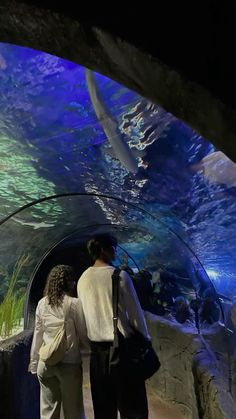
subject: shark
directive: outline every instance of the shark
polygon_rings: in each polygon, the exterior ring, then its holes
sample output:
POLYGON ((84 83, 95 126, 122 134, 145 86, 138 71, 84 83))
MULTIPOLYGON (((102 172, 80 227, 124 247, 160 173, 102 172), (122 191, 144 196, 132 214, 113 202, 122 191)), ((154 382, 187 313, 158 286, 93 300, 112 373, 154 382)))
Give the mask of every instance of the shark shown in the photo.
POLYGON ((54 224, 51 224, 43 222, 34 222, 26 221, 22 219, 18 218, 14 216, 11 216, 12 220, 22 225, 30 226, 34 228, 33 229, 45 228, 54 227, 54 224))
MULTIPOLYGON (((91 101, 96 115, 98 120, 101 125, 112 148, 115 156, 126 169, 131 173, 136 174, 139 169, 137 159, 134 150, 132 150, 124 139, 124 137, 119 130, 117 121, 113 117, 109 111, 106 107, 102 99, 96 83, 95 77, 93 71, 89 69, 85 69, 85 73, 86 81, 91 101)), ((136 155, 138 155, 139 151, 135 149, 136 151, 136 155)), ((144 155, 140 153, 140 157, 144 155)))

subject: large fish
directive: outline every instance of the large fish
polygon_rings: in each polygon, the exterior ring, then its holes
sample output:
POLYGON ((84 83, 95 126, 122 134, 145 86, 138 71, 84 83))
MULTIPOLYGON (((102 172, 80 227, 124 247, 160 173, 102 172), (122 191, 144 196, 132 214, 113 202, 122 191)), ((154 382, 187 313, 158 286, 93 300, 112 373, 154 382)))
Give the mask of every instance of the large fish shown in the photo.
POLYGON ((19 223, 19 224, 33 227, 33 229, 45 228, 54 227, 54 224, 42 222, 34 222, 26 221, 22 219, 18 218, 14 216, 12 216, 11 219, 17 223, 19 223))
POLYGON ((94 110, 99 121, 112 147, 115 156, 128 171, 134 174, 138 172, 138 163, 133 151, 131 150, 129 146, 124 140, 121 133, 118 128, 118 123, 114 119, 105 105, 99 93, 96 83, 95 79, 94 74, 91 70, 87 69, 85 71, 87 85, 90 97, 94 110))
POLYGON ((223 184, 230 188, 236 186, 236 164, 233 162, 225 155, 220 151, 216 151, 206 156, 199 162, 191 166, 192 170, 200 173, 210 182, 214 184, 223 184))

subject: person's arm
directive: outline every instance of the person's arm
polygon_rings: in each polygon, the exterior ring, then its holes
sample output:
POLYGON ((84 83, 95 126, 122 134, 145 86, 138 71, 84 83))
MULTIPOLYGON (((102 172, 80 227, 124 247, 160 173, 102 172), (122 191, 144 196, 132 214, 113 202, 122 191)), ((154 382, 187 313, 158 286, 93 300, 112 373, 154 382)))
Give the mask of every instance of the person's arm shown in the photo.
POLYGON ((74 317, 76 333, 79 341, 81 345, 82 349, 89 350, 90 346, 89 341, 87 334, 87 329, 84 315, 83 311, 82 304, 79 298, 78 298, 73 302, 74 312, 74 317))
POLYGON ((39 358, 39 350, 43 343, 43 326, 42 317, 41 317, 39 305, 38 305, 36 310, 35 319, 35 325, 30 355, 30 363, 28 369, 32 374, 36 374, 37 373, 37 369, 39 358))
POLYGON ((150 340, 150 336, 148 332, 146 321, 141 307, 134 287, 131 279, 129 275, 125 271, 121 271, 120 278, 121 276, 120 285, 120 300, 122 305, 121 309, 125 309, 131 326, 141 333, 144 337, 150 340))

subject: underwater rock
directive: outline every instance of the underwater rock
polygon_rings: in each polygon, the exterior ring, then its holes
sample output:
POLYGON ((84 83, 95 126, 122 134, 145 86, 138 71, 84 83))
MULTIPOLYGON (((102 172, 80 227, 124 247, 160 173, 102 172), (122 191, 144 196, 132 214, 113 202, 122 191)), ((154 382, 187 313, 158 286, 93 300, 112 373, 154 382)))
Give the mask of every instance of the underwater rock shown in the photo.
MULTIPOLYGON (((225 337, 225 330, 217 323, 201 331, 202 335, 199 335, 196 328, 190 325, 187 326, 176 323, 162 317, 146 312, 146 317, 150 333, 152 337, 153 345, 157 352, 161 362, 161 368, 151 379, 147 381, 147 387, 159 397, 165 401, 176 405, 183 414, 186 419, 235 419, 236 415, 236 402, 234 378, 235 372, 231 371, 233 375, 230 383, 229 377, 228 346, 225 337)), ((233 366, 235 362, 235 357, 232 361, 233 366)))
POLYGON ((1 394, 0 415, 1 419, 30 419, 39 417, 39 386, 37 378, 28 372, 29 355, 32 337, 32 331, 26 331, 5 340, 0 343, 0 386, 1 394))
POLYGON ((190 306, 187 299, 186 298, 182 296, 178 296, 175 300, 174 311, 174 316, 177 321, 182 324, 186 322, 187 321, 191 321, 193 324, 194 322, 194 314, 190 307, 190 306))
MULTIPOLYGON (((160 358, 161 368, 151 379, 147 380, 147 388, 149 393, 168 403, 173 403, 186 419, 236 419, 236 386, 235 339, 218 322, 201 330, 201 336, 195 327, 189 324, 182 324, 145 311, 146 317, 153 344, 160 358)), ((0 343, 0 389, 2 397, 0 411, 0 419, 30 419, 38 417, 39 407, 38 395, 39 391, 37 379, 27 372, 32 335, 32 331, 25 331, 0 343)))

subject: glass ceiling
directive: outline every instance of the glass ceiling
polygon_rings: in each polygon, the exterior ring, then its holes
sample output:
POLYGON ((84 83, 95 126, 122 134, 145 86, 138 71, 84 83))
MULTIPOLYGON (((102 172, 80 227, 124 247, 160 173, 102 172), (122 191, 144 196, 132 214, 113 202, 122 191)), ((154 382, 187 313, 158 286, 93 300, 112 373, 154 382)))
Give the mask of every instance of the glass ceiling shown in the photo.
POLYGON ((190 128, 157 105, 151 103, 130 90, 103 76, 87 72, 87 81, 84 68, 78 65, 44 53, 12 45, 0 43, 0 213, 2 223, 0 227, 0 264, 3 295, 4 291, 4 272, 11 270, 22 253, 30 256, 25 273, 25 286, 35 266, 46 251, 65 236, 88 226, 109 223, 120 226, 122 243, 141 266, 151 270, 155 270, 155 264, 163 263, 168 267, 183 270, 195 282, 193 266, 202 264, 218 292, 231 296, 236 295, 235 225, 236 221, 236 165, 220 151, 190 128), (82 192, 83 196, 70 195, 43 201, 17 212, 22 206, 44 197, 82 192), (96 196, 100 194, 121 199, 122 201, 96 196), (128 204, 136 204, 137 209, 128 204), (12 217, 4 221, 13 212, 12 217))

